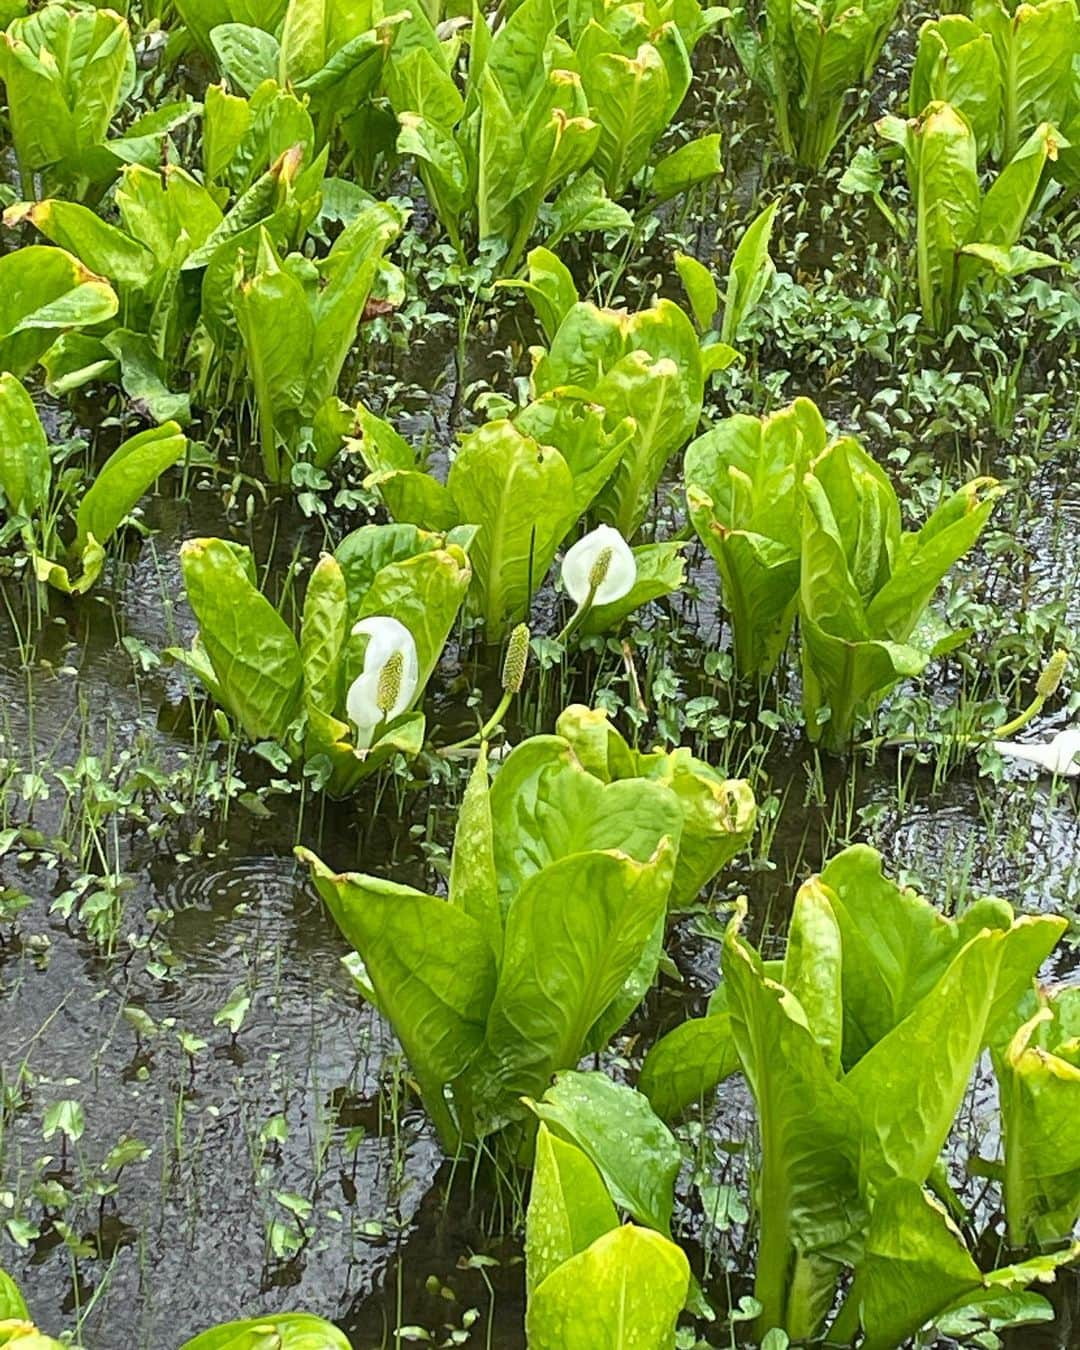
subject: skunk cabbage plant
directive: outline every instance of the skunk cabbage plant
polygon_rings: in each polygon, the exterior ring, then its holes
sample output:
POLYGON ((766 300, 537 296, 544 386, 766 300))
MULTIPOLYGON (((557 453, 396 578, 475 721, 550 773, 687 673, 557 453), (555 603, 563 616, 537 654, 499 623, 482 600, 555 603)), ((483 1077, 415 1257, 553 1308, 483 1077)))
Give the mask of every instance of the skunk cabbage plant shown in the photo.
MULTIPOLYGON (((612 198, 619 198, 651 159, 654 146, 675 118, 691 83, 690 57, 695 43, 711 24, 715 11, 703 15, 696 3, 612 0, 594 0, 594 4, 570 5, 568 17, 570 37, 590 116, 600 129, 591 163, 612 198)), ((660 199, 671 197, 721 172, 720 136, 714 133, 684 144, 656 164, 649 181, 650 194, 660 199)))
POLYGON ((388 14, 379 0, 362 0, 348 4, 330 4, 323 0, 288 0, 283 9, 279 0, 230 4, 228 0, 180 0, 178 8, 198 42, 214 56, 233 87, 250 96, 268 80, 295 93, 311 109, 317 146, 323 147, 339 130, 349 151, 361 150, 367 125, 364 106, 378 85, 395 35, 409 18, 408 9, 388 14))
POLYGON ((962 112, 948 103, 932 103, 912 122, 889 116, 877 123, 882 136, 903 146, 917 218, 916 239, 919 297, 925 325, 944 336, 956 321, 962 297, 980 274, 1009 277, 1057 264, 1057 259, 1019 244, 1045 168, 1058 156, 1058 134, 1045 122, 1024 141, 984 193, 979 180, 977 133, 962 112))
POLYGON ((400 232, 404 221, 395 207, 372 203, 340 232, 325 259, 317 263, 296 252, 281 259, 267 230, 262 229, 252 258, 243 257, 234 300, 235 315, 257 408, 264 469, 270 479, 287 483, 292 466, 309 451, 316 465, 325 465, 341 448, 345 434, 353 428, 352 412, 336 397, 341 371, 353 344, 371 292, 386 265, 383 253, 400 232))
POLYGON ((757 7, 761 18, 752 21, 744 4, 736 8, 726 25, 748 74, 763 90, 772 104, 778 138, 784 151, 812 170, 823 168, 843 128, 843 118, 849 91, 865 84, 872 73, 899 9, 899 0, 858 0, 840 5, 832 0, 770 0, 757 7))
MULTIPOLYGON (((555 1071, 575 1067, 584 1054, 605 1046, 651 987, 661 958, 666 915, 679 883, 716 870, 727 857, 734 821, 720 819, 710 770, 681 751, 642 757, 640 767, 601 714, 575 708, 566 715, 600 762, 601 745, 624 750, 617 772, 592 773, 564 735, 533 737, 512 750, 490 783, 486 751, 482 750, 460 807, 446 898, 427 895, 379 877, 333 872, 307 850, 299 851, 332 915, 360 959, 352 966, 363 994, 389 1020, 404 1048, 428 1112, 449 1152, 512 1125, 518 1141, 527 1115, 521 1097, 540 1097, 555 1071), (692 851, 685 871, 679 874, 678 861, 684 837, 692 851)), ((731 793, 741 803, 750 791, 738 783, 731 793)))
MULTIPOLYGON (((357 410, 361 431, 358 448, 371 472, 365 483, 377 490, 392 518, 438 531, 471 524, 477 531, 469 553, 474 575, 469 610, 482 621, 488 641, 498 641, 508 627, 526 618, 531 598, 544 579, 559 548, 615 470, 631 439, 634 424, 628 417, 606 423, 603 411, 576 390, 554 392, 527 405, 512 418, 493 421, 466 435, 451 464, 444 484, 425 468, 411 447, 385 422, 361 407, 357 410)), ((641 584, 610 605, 600 604, 591 609, 588 625, 609 624, 638 604, 678 585, 683 577, 677 547, 667 545, 638 562, 641 584)))
POLYGON ((732 626, 737 673, 743 678, 768 675, 774 669, 791 633, 799 593, 802 480, 810 461, 824 450, 828 439, 824 422, 815 404, 803 397, 787 408, 762 418, 739 414, 726 419, 691 443, 685 454, 684 475, 689 515, 696 531, 715 561, 722 583, 723 600, 732 626))
MULTIPOLYGON (((628 444, 592 506, 592 516, 615 527, 626 540, 632 540, 650 512, 653 494, 667 464, 695 431, 701 415, 709 353, 720 350, 721 344, 704 349, 690 320, 677 304, 665 299, 649 310, 632 313, 604 309, 575 299, 550 337, 548 349, 535 349, 531 381, 536 398, 572 389, 603 411, 605 427, 616 428, 632 418, 633 430, 628 444)), ((730 350, 723 348, 725 365, 730 350)))
POLYGON ((1075 1126, 1080 1105, 1080 988, 1073 986, 1038 996, 1037 1004, 1011 1037, 994 1048, 994 1066, 999 1085, 1004 1141, 1003 1196, 1011 1246, 1058 1244, 1070 1237, 1080 1216, 1080 1147, 1075 1126))
POLYGON ((639 1350, 667 1350, 674 1344, 675 1326, 689 1292, 690 1272, 686 1256, 669 1238, 649 1228, 621 1223, 603 1177, 586 1152, 540 1123, 526 1221, 526 1328, 529 1350, 611 1350, 631 1344, 639 1350))
POLYGON ((48 4, 31 15, 13 20, 0 37, 0 78, 5 83, 11 134, 26 196, 33 193, 33 176, 40 174, 45 196, 54 191, 83 198, 104 188, 126 163, 156 164, 161 161, 163 141, 171 130, 190 119, 199 107, 190 100, 161 106, 134 123, 122 137, 109 138, 110 122, 135 85, 136 65, 127 21, 111 9, 48 4))
POLYGON ((439 659, 470 581, 469 563, 462 544, 406 526, 366 526, 346 537, 332 556, 324 555, 309 577, 298 639, 270 601, 258 590, 250 550, 220 539, 190 539, 180 550, 184 585, 200 629, 193 648, 168 652, 201 680, 214 700, 254 741, 270 740, 280 746, 334 795, 342 796, 398 754, 414 758, 424 745, 425 719, 415 708, 439 659))
POLYGON ((639 1085, 665 1118, 679 1114, 734 1071, 743 1072, 757 1106, 761 1154, 753 1200, 759 1231, 756 1297, 762 1305, 760 1328, 781 1327, 796 1341, 819 1335, 833 1305, 838 1278, 845 1266, 854 1270, 854 1284, 826 1339, 849 1345, 862 1329, 865 1345, 890 1350, 940 1313, 1050 1277, 1067 1252, 983 1276, 944 1211, 925 1192, 980 1055, 1014 1020, 1040 966, 1064 931, 1065 919, 1044 915, 1017 917, 1001 899, 976 899, 954 919, 882 875, 880 855, 862 844, 843 851, 799 890, 783 960, 765 962, 743 937, 744 904, 729 925, 722 948, 722 980, 705 1017, 688 1021, 658 1042, 646 1058, 639 1085))
POLYGON ((123 442, 98 469, 75 509, 72 530, 67 530, 71 486, 64 482, 54 483, 51 448, 30 395, 14 375, 0 375, 0 488, 6 520, 5 532, 18 530, 34 561, 37 578, 66 593, 87 591, 99 576, 106 558, 105 547, 129 514, 162 473, 184 456, 188 441, 174 422, 139 433, 123 442), (53 560, 60 551, 80 567, 74 579, 63 562, 53 560))
POLYGON ((952 14, 927 21, 921 29, 909 94, 909 115, 916 119, 931 102, 948 102, 963 114, 975 134, 980 160, 989 155, 1004 165, 1014 158, 1024 141, 1045 122, 1063 130, 1068 138, 1072 122, 1080 112, 1080 79, 1074 65, 1080 54, 1080 15, 1074 0, 1041 0, 1008 7, 1000 0, 976 0, 970 15, 952 14))
POLYGON ((803 477, 799 616, 803 680, 803 704, 809 738, 837 752, 848 747, 859 718, 868 714, 899 679, 920 674, 933 653, 920 642, 918 624, 945 574, 976 542, 1005 488, 989 477, 972 480, 941 503, 918 532, 902 532, 899 501, 888 477, 853 438, 844 438, 834 441, 813 459, 803 477))
MULTIPOLYGON (((284 253, 297 248, 320 207, 325 155, 306 165, 304 144, 299 141, 280 153, 226 211, 228 189, 211 188, 175 165, 156 172, 135 165, 125 170, 114 193, 120 223, 112 224, 78 203, 53 199, 11 207, 4 218, 9 225, 25 220, 80 259, 82 267, 109 279, 122 301, 122 316, 115 325, 92 337, 79 332, 51 345, 47 337, 36 352, 45 365, 51 388, 58 394, 117 372, 128 395, 158 421, 189 416, 188 396, 170 390, 189 343, 197 358, 197 392, 204 392, 221 380, 223 356, 239 359, 237 268, 242 256, 255 259, 265 238, 284 253)), ((325 259, 319 276, 340 282, 354 273, 346 263, 358 237, 341 238, 335 270, 325 259)), ((254 382, 266 354, 260 349, 251 358, 254 382)), ((378 246, 368 230, 363 242, 378 254, 378 246)), ((58 250, 35 249, 34 253, 67 257, 58 250)), ((303 313, 292 316, 303 329, 303 313)), ((268 424, 276 432, 279 425, 272 416, 268 424)), ((327 346, 341 344, 340 333, 327 346)), ((110 315, 118 312, 115 295, 110 315)))

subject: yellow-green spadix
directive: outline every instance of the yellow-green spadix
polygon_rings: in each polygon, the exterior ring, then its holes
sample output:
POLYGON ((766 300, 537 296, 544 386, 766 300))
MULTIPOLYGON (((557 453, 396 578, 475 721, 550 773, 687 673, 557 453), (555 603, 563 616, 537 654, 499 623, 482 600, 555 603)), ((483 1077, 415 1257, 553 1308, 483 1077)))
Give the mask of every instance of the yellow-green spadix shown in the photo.
POLYGON ((346 699, 346 713, 356 729, 356 746, 358 750, 369 749, 378 727, 406 712, 415 695, 419 680, 417 648, 411 633, 399 620, 389 616, 372 616, 359 621, 352 627, 352 636, 368 636, 361 673, 350 685, 346 699))
POLYGON ((603 523, 574 543, 564 557, 561 574, 563 586, 579 610, 587 606, 610 604, 625 597, 636 583, 637 569, 633 552, 618 530, 603 523))

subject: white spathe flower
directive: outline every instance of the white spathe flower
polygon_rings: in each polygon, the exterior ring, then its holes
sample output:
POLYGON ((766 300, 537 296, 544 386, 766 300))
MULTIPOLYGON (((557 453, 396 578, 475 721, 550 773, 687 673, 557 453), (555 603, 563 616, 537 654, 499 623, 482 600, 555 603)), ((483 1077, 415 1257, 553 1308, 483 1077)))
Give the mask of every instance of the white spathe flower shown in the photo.
POLYGON ((598 605, 610 604, 623 598, 630 592, 637 578, 637 567, 633 552, 618 530, 606 524, 601 524, 572 545, 564 557, 561 572, 562 585, 579 609, 587 603, 598 605))
POLYGON ((1028 744, 1016 742, 994 741, 994 748, 1004 756, 1038 765, 1054 775, 1072 777, 1080 776, 1080 762, 1076 761, 1080 753, 1080 728, 1063 730, 1049 742, 1028 744))
POLYGON ((367 635, 362 673, 352 682, 346 697, 347 716, 356 728, 357 749, 369 749, 377 727, 405 712, 415 695, 419 680, 418 656, 414 639, 408 629, 397 619, 387 616, 373 616, 358 621, 351 630, 353 636, 367 635))

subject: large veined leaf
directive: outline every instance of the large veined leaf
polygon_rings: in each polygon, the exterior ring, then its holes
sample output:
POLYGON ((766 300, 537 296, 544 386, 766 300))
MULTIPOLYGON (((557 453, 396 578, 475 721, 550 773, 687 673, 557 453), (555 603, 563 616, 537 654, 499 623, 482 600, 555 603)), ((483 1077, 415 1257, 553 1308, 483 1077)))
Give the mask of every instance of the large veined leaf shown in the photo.
POLYGON ((62 249, 30 244, 0 258, 0 368, 18 376, 25 374, 53 342, 59 331, 101 323, 115 316, 120 302, 109 284, 62 249))
POLYGON ((562 737, 538 736, 519 745, 504 762, 493 784, 490 798, 494 840, 494 854, 500 894, 504 908, 528 880, 556 861, 590 850, 615 850, 642 863, 651 858, 665 837, 677 848, 682 828, 682 813, 676 794, 661 784, 636 778, 607 785, 585 770, 562 737))
POLYGON ((341 1350, 348 1350, 350 1340, 331 1323, 313 1315, 300 1313, 272 1313, 262 1317, 232 1322, 206 1331, 184 1343, 180 1350, 271 1350, 341 1350))
POLYGON ((542 1122, 538 1130, 526 1228, 525 1251, 527 1288, 531 1294, 549 1274, 600 1237, 619 1226, 616 1211, 600 1173, 582 1150, 552 1133, 542 1122))
POLYGON ((13 375, 5 373, 0 376, 0 487, 3 491, 8 514, 32 516, 41 511, 47 503, 51 478, 51 460, 48 442, 32 399, 20 381, 13 375))
POLYGON ((4 223, 12 226, 27 220, 47 238, 81 260, 89 269, 112 282, 137 288, 147 285, 156 263, 149 250, 122 230, 104 220, 94 211, 77 203, 56 199, 32 203, 22 203, 4 212, 4 223))
POLYGON ((337 558, 323 554, 312 573, 306 592, 301 625, 300 642, 305 698, 308 704, 329 713, 338 709, 342 702, 341 671, 342 654, 348 637, 349 625, 348 593, 344 573, 337 558))
POLYGON ((1014 1011, 1063 931, 1061 918, 1046 915, 1016 918, 1004 901, 982 900, 968 906, 956 920, 942 915, 927 899, 883 876, 880 854, 865 845, 852 845, 833 858, 822 871, 819 882, 827 889, 843 935, 844 1065, 849 1068, 902 1021, 933 988, 962 946, 984 928, 1002 930, 1005 941, 984 1039, 992 1042, 1000 1038, 1002 1024, 1015 1029, 1014 1011))
POLYGON ((976 141, 970 126, 950 104, 933 104, 923 115, 915 132, 914 178, 916 195, 918 270, 920 297, 924 315, 937 331, 943 331, 953 315, 958 299, 960 249, 975 238, 980 208, 976 141))
POLYGON ((1080 992, 1074 987, 1060 990, 1024 1024, 994 1061, 999 1087, 1005 1145, 1004 1199, 1011 1243, 1019 1249, 1032 1241, 1042 1244, 1058 1242, 1071 1234, 1080 1213, 1080 1147, 1075 1126, 1080 1098, 1080 1041, 1080 992))
POLYGON ((1005 937, 1001 930, 984 930, 970 940, 958 953, 932 991, 917 1004, 910 1014, 862 1057, 844 1078, 844 1086, 853 1094, 869 1134, 877 1145, 864 1153, 867 1176, 877 1185, 896 1175, 921 1184, 926 1180, 942 1149, 984 1043, 1005 937))
POLYGON ((497 958, 502 958, 503 926, 495 865, 493 828, 490 801, 487 752, 485 745, 480 751, 462 800, 455 831, 449 882, 449 901, 460 908, 481 926, 497 958))
POLYGON ((866 1336, 861 1343, 868 1350, 891 1350, 948 1310, 974 1303, 979 1299, 1022 1290, 1034 1283, 1053 1281, 1057 1267, 1076 1258, 1075 1248, 984 1274, 978 1269, 943 1206, 912 1181, 896 1180, 882 1188, 875 1200, 865 1252, 857 1267, 855 1280, 840 1318, 830 1332, 830 1339, 847 1344, 861 1324, 866 1336))
POLYGON ((272 738, 282 743, 299 707, 303 673, 298 643, 282 617, 255 585, 249 551, 215 538, 191 539, 181 547, 181 566, 188 599, 198 621, 201 639, 213 668, 226 707, 252 739, 272 738))
POLYGON ((478 922, 448 902, 378 878, 350 874, 336 875, 307 850, 300 849, 297 856, 311 867, 315 884, 340 929, 361 956, 381 1011, 390 1021, 422 1087, 429 1112, 440 1126, 446 1114, 441 1089, 468 1068, 482 1045, 497 980, 493 952, 478 922))
POLYGON ((533 1111, 551 1129, 583 1151, 598 1170, 614 1202, 644 1225, 666 1234, 670 1231, 674 1185, 683 1158, 676 1140, 639 1092, 611 1080, 604 1073, 572 1071, 558 1074, 542 1099, 529 1103, 533 1111))
POLYGON ((675 1326, 689 1288, 689 1267, 685 1256, 673 1242, 653 1231, 627 1224, 602 1236, 582 1252, 557 1268, 534 1290, 527 1309, 526 1328, 531 1350, 620 1350, 631 1345, 644 1350, 665 1350, 673 1344, 675 1326))
POLYGON ((523 1095, 539 1096, 555 1071, 576 1066, 591 1028, 621 992, 666 907, 674 863, 674 847, 664 839, 651 859, 641 862, 614 852, 579 852, 554 862, 527 879, 514 897, 506 914, 502 961, 487 1023, 483 1065, 477 1068, 480 1106, 499 1124, 505 1111, 523 1095))
POLYGON ((761 1226, 755 1295, 762 1305, 761 1327, 780 1326, 796 1339, 814 1335, 831 1304, 840 1262, 858 1253, 867 1217, 861 1183, 863 1150, 856 1096, 834 1077, 795 997, 766 974, 758 956, 739 935, 742 910, 728 926, 722 957, 733 1035, 743 1072, 755 1099, 761 1148, 757 1203, 761 1226))

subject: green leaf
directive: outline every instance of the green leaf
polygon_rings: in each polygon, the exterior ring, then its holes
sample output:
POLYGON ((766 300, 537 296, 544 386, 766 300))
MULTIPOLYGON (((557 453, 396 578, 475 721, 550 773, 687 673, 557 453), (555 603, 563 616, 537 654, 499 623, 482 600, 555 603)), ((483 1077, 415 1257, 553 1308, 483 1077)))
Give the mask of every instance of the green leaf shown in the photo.
POLYGON ((715 280, 708 268, 691 256, 676 251, 675 258, 676 269, 689 299, 696 323, 700 331, 707 331, 711 326, 719 305, 719 295, 715 280))
POLYGON ((60 330, 99 324, 115 316, 119 302, 111 286, 62 249, 30 244, 0 258, 0 368, 17 376, 25 374, 51 345, 60 330))
POLYGON ((658 1115, 667 1120, 675 1119, 696 1103, 703 1103, 719 1083, 740 1070, 740 1062, 732 1036, 730 1015, 726 1012, 686 1020, 653 1044, 645 1058, 638 1085, 658 1115))
POLYGON ((1063 1026, 1068 1011, 1077 1007, 1077 990, 1065 988, 1052 996, 1047 1004, 1021 1026, 1003 1052, 994 1056, 995 1071, 998 1078, 1005 1145, 1004 1197, 1011 1244, 1021 1249, 1029 1244, 1053 1244, 1070 1236, 1080 1213, 1080 1149, 1075 1128, 1076 1111, 1080 1101, 1080 1067, 1076 1062, 1074 1028, 1063 1026))
POLYGON ((34 203, 24 203, 8 209, 4 214, 4 224, 13 227, 27 220, 48 239, 79 259, 87 268, 114 283, 140 288, 148 284, 154 268, 154 257, 142 244, 86 207, 74 202, 59 200, 47 200, 34 203))
POLYGON ((567 518, 567 503, 573 493, 573 476, 564 458, 555 448, 539 445, 506 420, 486 424, 466 437, 450 469, 447 486, 457 508, 458 521, 480 527, 469 553, 474 572, 475 606, 484 621, 488 641, 497 641, 507 627, 525 617, 530 597, 540 585, 572 521, 567 518))
POLYGON ((502 764, 490 792, 495 862, 502 903, 504 910, 529 879, 553 863, 579 853, 597 850, 615 850, 643 864, 651 859, 664 838, 678 844, 683 824, 682 810, 675 794, 661 784, 637 779, 605 784, 584 770, 562 737, 536 736, 518 746, 502 764))
POLYGON ((62 1133, 70 1143, 77 1143, 85 1131, 85 1114, 82 1106, 78 1101, 67 1099, 52 1104, 46 1111, 43 1120, 43 1139, 48 1141, 57 1133, 62 1133))
POLYGON ((665 1234, 670 1232, 674 1183, 683 1159, 675 1138, 640 1093, 616 1083, 600 1072, 560 1072, 541 1100, 530 1103, 531 1108, 543 1122, 583 1151, 597 1168, 614 1202, 643 1224, 665 1234))
POLYGON ((658 202, 664 202, 720 175, 723 170, 720 133, 711 133, 688 142, 662 158, 656 166, 648 186, 649 194, 658 202))
POLYGON ((527 1312, 527 1334, 531 1350, 620 1350, 630 1344, 643 1350, 663 1350, 674 1343, 675 1325, 689 1289, 689 1267, 685 1256, 672 1242, 656 1233, 630 1225, 615 1229, 554 1271, 533 1293, 527 1312))
POLYGON ((731 344, 735 343, 744 320, 760 299, 775 270, 769 251, 772 228, 779 202, 778 198, 768 205, 755 219, 744 233, 734 254, 728 275, 721 335, 721 341, 731 344))
POLYGON ((439 1122, 442 1087, 467 1070, 483 1043, 489 1008, 495 995, 496 969, 492 950, 478 923, 454 905, 378 878, 351 874, 335 875, 309 851, 299 848, 296 855, 310 866, 315 884, 339 928, 362 958, 382 1012, 389 1018, 423 1089, 428 1109, 439 1122))
POLYGON ((527 1289, 530 1296, 546 1277, 605 1233, 618 1227, 617 1214, 600 1174, 584 1152, 561 1139, 541 1123, 537 1133, 535 1158, 526 1224, 525 1252, 527 1289))
POLYGON ((25 1302, 13 1278, 0 1268, 0 1323, 6 1320, 29 1320, 29 1313, 25 1302))
POLYGON ((633 223, 631 215, 607 196, 601 177, 593 168, 580 173, 561 189, 549 210, 550 231, 546 242, 551 249, 560 241, 574 235, 595 231, 618 233, 629 232, 633 223))
POLYGON ((179 1350, 271 1350, 341 1350, 349 1350, 349 1339, 332 1324, 316 1316, 302 1313, 273 1313, 264 1317, 233 1322, 210 1329, 185 1342, 179 1350))
POLYGON ((144 413, 160 424, 173 422, 184 425, 190 421, 191 415, 189 394, 172 392, 165 382, 163 364, 156 353, 149 337, 125 328, 111 330, 102 341, 103 348, 119 361, 121 383, 135 410, 144 413))
POLYGON ((642 862, 615 852, 583 851, 557 860, 528 878, 514 897, 506 914, 502 961, 488 1020, 480 1093, 497 1123, 522 1095, 540 1095, 554 1072, 577 1065, 592 1027, 618 997, 635 968, 666 907, 674 861, 674 848, 664 839, 651 858, 642 862))
POLYGON ((223 72, 232 84, 250 97, 264 81, 277 79, 280 49, 277 39, 270 33, 244 23, 225 23, 215 27, 209 34, 214 53, 223 72))
POLYGON ((742 415, 731 416, 690 444, 685 454, 684 471, 690 519, 717 564, 734 633, 737 670, 743 678, 771 672, 788 640, 795 609, 800 567, 801 480, 808 463, 826 447, 826 430, 819 412, 811 400, 799 399, 789 407, 761 419, 742 415))
POLYGON ((312 572, 305 597, 301 626, 300 647, 306 703, 329 713, 335 713, 342 704, 341 663, 349 629, 348 598, 344 572, 335 557, 324 554, 312 572))
POLYGON ((199 624, 201 637, 227 708, 253 740, 270 739, 282 742, 298 710, 303 676, 300 653, 296 639, 278 612, 254 585, 249 551, 215 538, 190 539, 181 547, 181 566, 187 596, 199 624))
POLYGON ((493 829, 489 795, 487 746, 483 746, 468 782, 458 815, 451 861, 449 884, 449 901, 474 919, 484 932, 497 959, 502 959, 503 928, 494 855, 493 829))
POLYGON ((9 515, 35 516, 44 510, 48 500, 51 476, 51 460, 48 442, 30 395, 14 375, 5 373, 0 376, 0 483, 9 515))
POLYGON ((856 1095, 835 1079, 807 1023, 805 1011, 790 992, 766 975, 759 957, 739 935, 745 904, 728 926, 721 955, 733 1035, 743 1071, 756 1104, 762 1155, 758 1180, 758 1210, 761 1225, 755 1295, 762 1305, 761 1327, 783 1326, 795 1340, 813 1336, 831 1305, 839 1261, 852 1259, 859 1250, 867 1216, 862 1185, 862 1143, 856 1095))
POLYGON ((77 530, 74 548, 77 553, 84 549, 91 536, 102 546, 106 544, 122 521, 161 474, 184 456, 188 441, 174 421, 161 426, 142 432, 122 443, 105 462, 80 503, 76 518, 77 530))
POLYGON ((527 280, 508 279, 497 283, 500 287, 512 287, 524 291, 535 311, 546 339, 550 343, 566 316, 579 299, 576 287, 569 271, 556 254, 547 248, 536 247, 527 256, 527 280))

